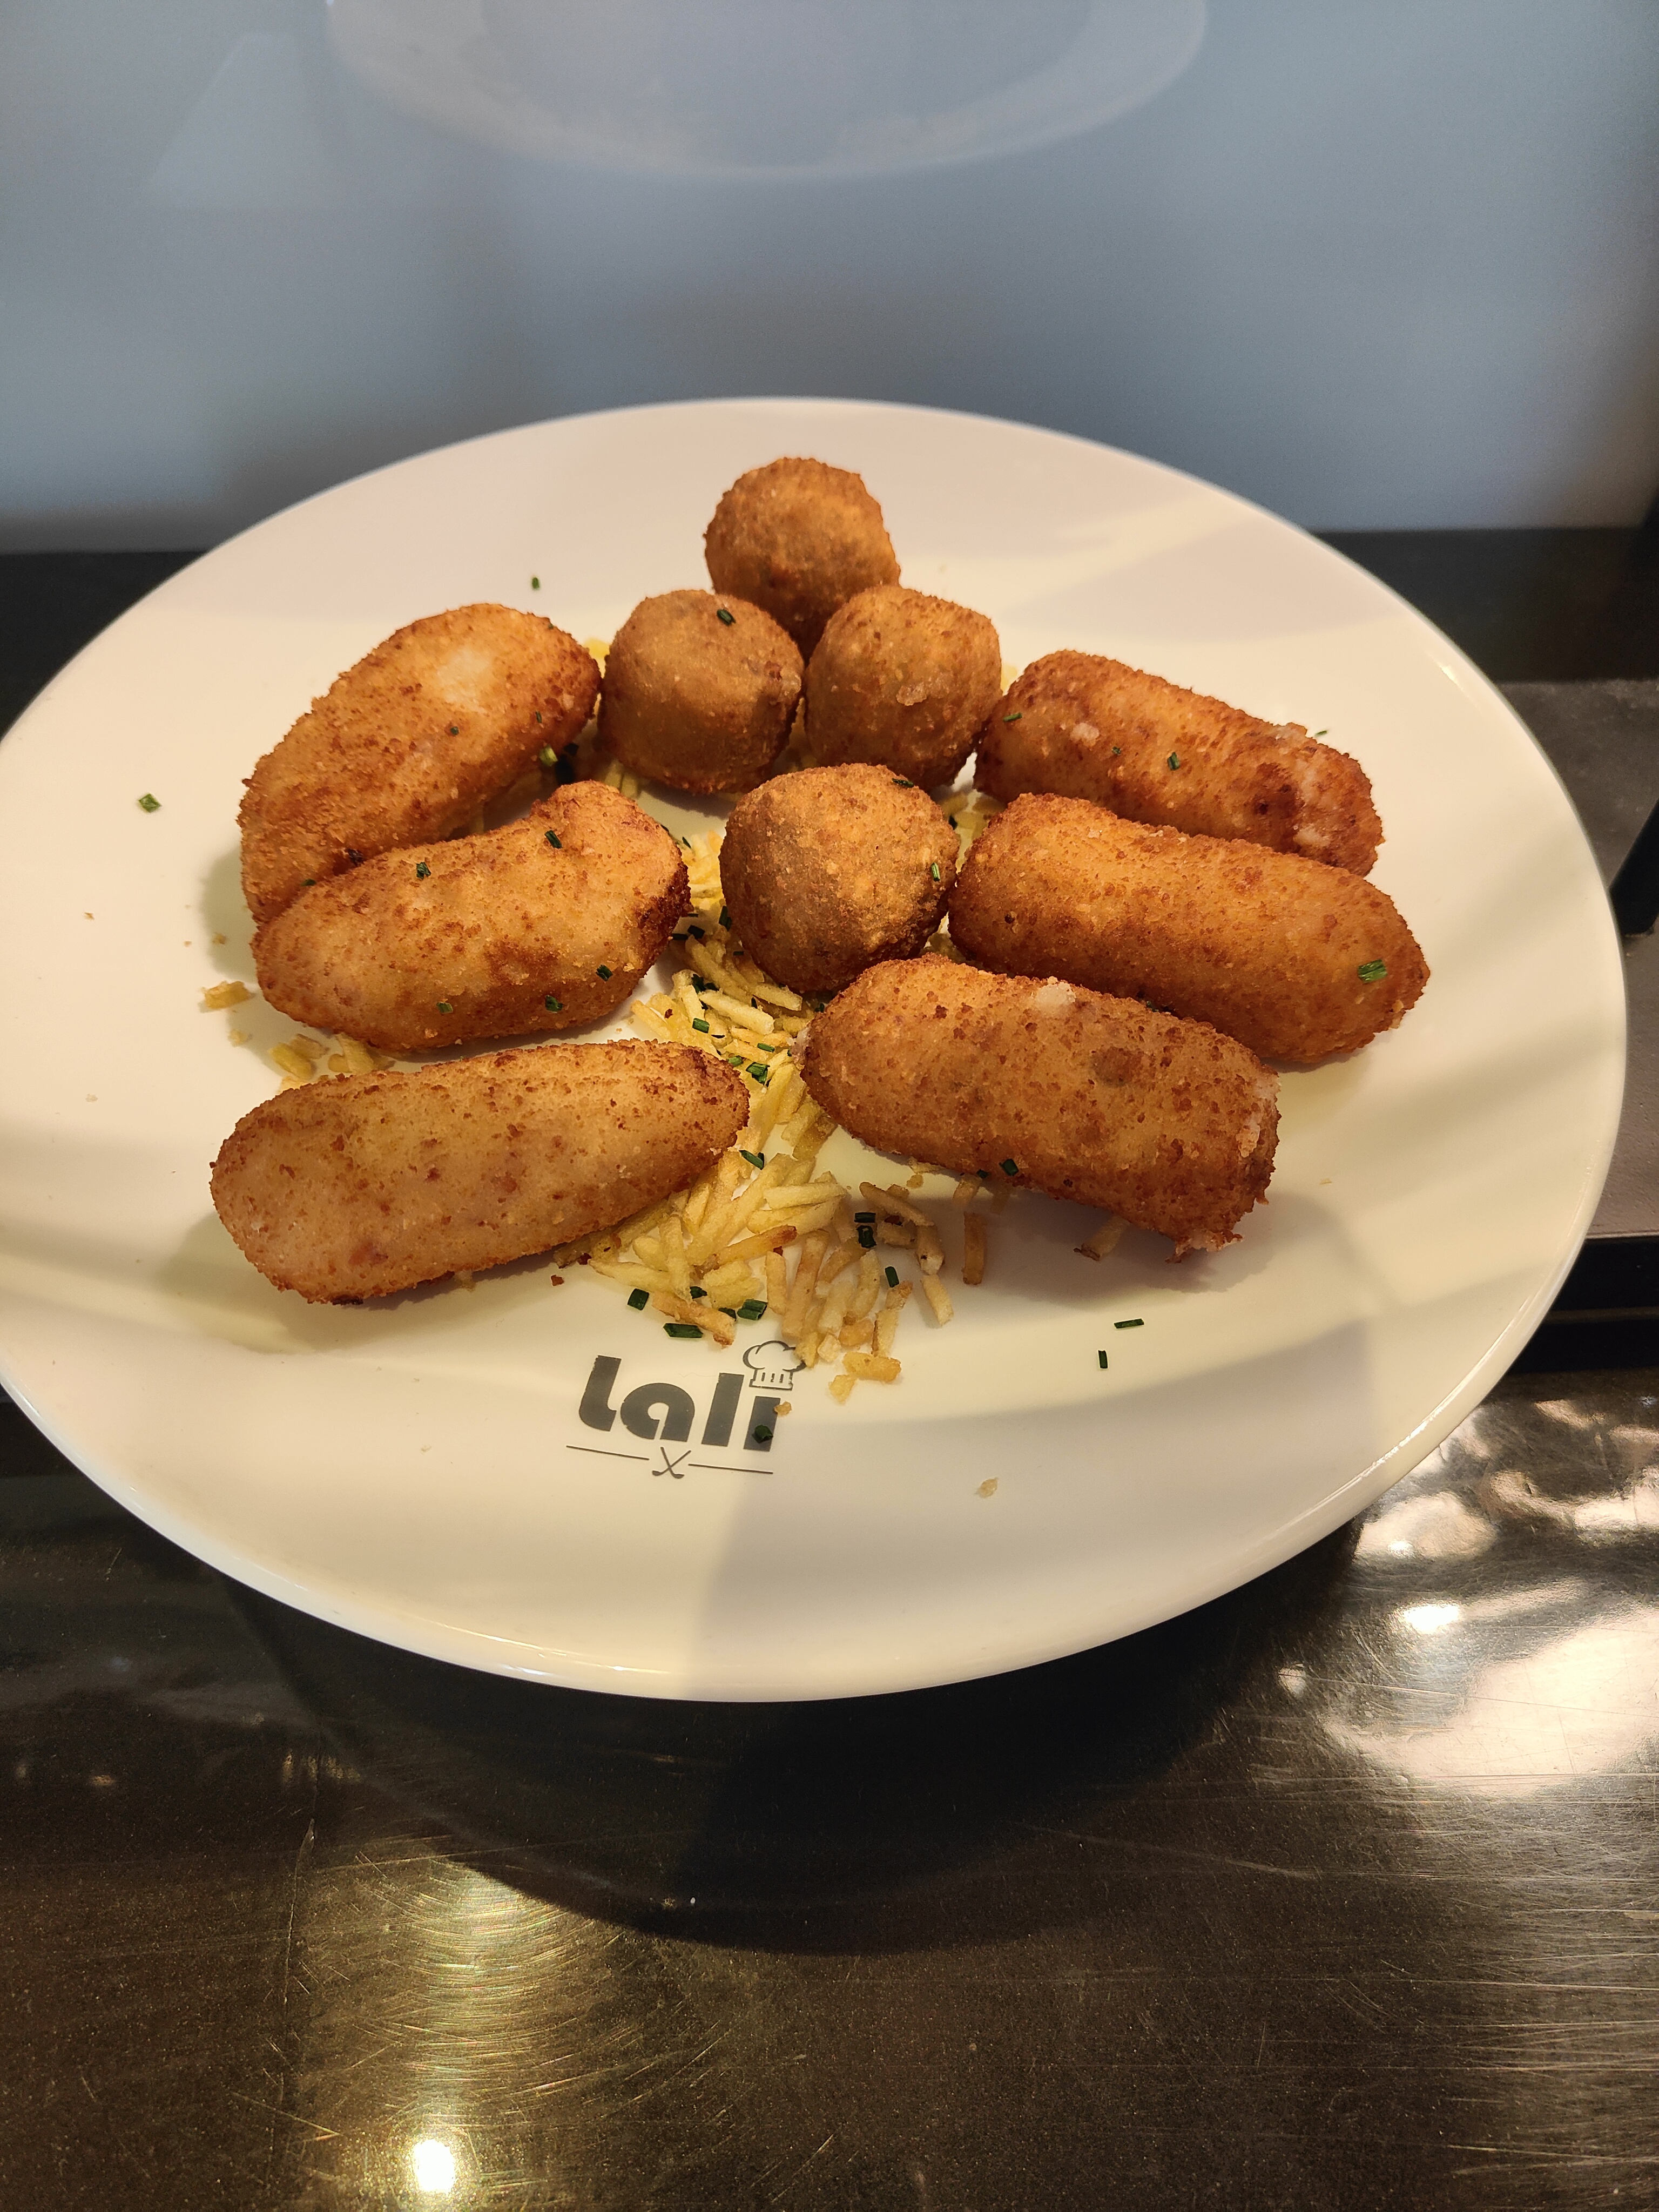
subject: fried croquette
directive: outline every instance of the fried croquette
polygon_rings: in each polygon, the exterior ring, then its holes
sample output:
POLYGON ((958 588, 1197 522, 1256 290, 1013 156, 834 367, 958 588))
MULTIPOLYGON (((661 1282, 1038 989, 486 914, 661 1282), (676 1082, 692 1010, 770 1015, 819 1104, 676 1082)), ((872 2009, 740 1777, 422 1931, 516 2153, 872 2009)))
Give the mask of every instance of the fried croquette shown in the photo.
POLYGON ((563 787, 514 823, 477 836, 399 849, 367 862, 348 878, 317 885, 256 933, 252 946, 261 991, 279 1011, 398 1053, 428 1049, 480 1037, 503 1037, 568 1028, 599 1018, 623 1002, 663 949, 689 902, 686 867, 673 839, 627 797, 596 781, 563 787))
POLYGON ((843 1127, 875 1148, 1003 1184, 1016 1183, 1111 1211, 1133 1225, 1171 1237, 1176 1251, 1217 1249, 1235 1238, 1237 1222, 1266 1194, 1278 1135, 1277 1079, 1244 1046, 1207 1026, 1054 980, 1011 979, 931 957, 871 968, 811 1022, 795 1048, 807 1091, 843 1127))
POLYGON ((700 793, 749 789, 763 776, 785 744, 802 688, 803 663, 793 641, 761 607, 735 597, 687 588, 648 599, 637 605, 617 634, 607 656, 599 720, 600 740, 628 769, 676 788, 700 793))
POLYGON ((745 948, 774 978, 804 994, 834 994, 872 963, 916 954, 939 925, 954 877, 958 839, 926 793, 884 769, 854 764, 803 770, 776 778, 738 801, 730 817, 720 854, 721 884, 734 929, 745 948))
POLYGON ((989 618, 969 608, 896 585, 878 585, 856 594, 831 616, 805 672, 806 741, 816 760, 827 764, 863 760, 884 764, 927 789, 949 782, 957 775, 997 702, 1001 684, 1001 653, 997 633, 989 618))
POLYGON ((1350 757, 1310 738, 1299 725, 1275 726, 1218 701, 1103 656, 1065 649, 1030 664, 994 708, 979 746, 975 777, 979 788, 1003 799, 1039 791, 1090 799, 1127 818, 1291 852, 1364 875, 1373 865, 1382 832, 1364 770, 1350 757))
POLYGON ((1006 974, 1060 977, 1092 990, 1139 999, 1215 1026, 1264 1057, 1301 1065, 1357 1048, 1398 1024, 1422 993, 1429 972, 1412 933, 1387 895, 1351 872, 1240 841, 1211 838, 1128 822, 1080 799, 1022 796, 996 817, 972 847, 950 902, 951 939, 973 962, 1006 974))
POLYGON ((741 476, 722 496, 704 536, 708 570, 717 592, 735 593, 764 609, 791 635, 805 657, 811 655, 831 615, 848 598, 873 585, 896 582, 901 571, 878 506, 858 475, 811 459, 781 458, 741 476))
POLYGON ((750 1098, 740 1077, 715 1058, 679 1045, 618 1042, 505 1052, 418 1070, 341 1078, 276 1095, 243 1117, 221 1149, 212 1170, 212 1199, 222 1222, 245 1255, 272 1283, 317 1302, 359 1300, 530 1255, 625 1217, 692 1181, 733 1142, 746 1122, 750 1098))
POLYGON ((513 784, 545 746, 559 750, 580 731, 592 710, 599 674, 590 654, 544 617, 483 603, 421 619, 398 631, 343 674, 257 764, 240 807, 243 892, 256 922, 268 921, 310 884, 325 881, 385 851, 443 836, 466 823, 481 804, 513 784))

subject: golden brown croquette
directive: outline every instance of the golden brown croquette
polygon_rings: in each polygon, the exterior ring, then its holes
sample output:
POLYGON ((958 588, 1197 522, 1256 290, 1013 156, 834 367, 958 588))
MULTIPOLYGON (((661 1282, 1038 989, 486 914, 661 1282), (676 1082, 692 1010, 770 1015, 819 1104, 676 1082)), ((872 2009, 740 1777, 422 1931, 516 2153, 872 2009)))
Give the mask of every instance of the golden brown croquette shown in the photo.
POLYGON ((804 770, 776 778, 740 799, 732 811, 720 854, 721 883, 734 929, 744 947, 769 975, 799 992, 834 994, 872 963, 916 954, 939 924, 954 877, 958 839, 924 792, 884 769, 854 764, 804 770))
POLYGON ((1008 974, 1060 977, 1097 991, 1132 997, 1212 1024, 1265 1057, 1302 1064, 1357 1048, 1397 1024, 1421 994, 1429 972, 1413 937, 1387 895, 1352 872, 1239 841, 1193 836, 1127 821, 1080 799, 1026 795, 998 814, 971 848, 951 900, 951 939, 977 964, 1008 974))
POLYGON ((1002 659, 997 632, 988 617, 959 605, 895 585, 881 585, 856 594, 831 617, 805 673, 806 742, 817 762, 867 761, 884 764, 927 789, 949 782, 957 775, 999 698, 1002 659))
POLYGON ((980 788, 1006 800, 1034 791, 1091 799, 1127 818, 1292 852, 1364 875, 1373 865, 1382 832, 1365 773, 1351 757, 1310 738, 1300 725, 1273 726, 1231 707, 1103 656, 1065 649, 1032 662, 994 708, 979 745, 975 780, 980 788))
POLYGON ((722 496, 704 536, 708 570, 717 591, 733 592, 765 609, 793 636, 804 656, 811 656, 830 616, 846 599, 871 585, 897 582, 900 568, 879 507, 858 475, 812 459, 781 458, 741 476, 722 496))
POLYGON ((212 1170, 212 1199, 222 1222, 246 1255, 272 1283, 317 1302, 357 1300, 524 1256, 621 1219, 690 1182, 732 1143, 746 1122, 750 1097, 739 1076, 717 1059, 683 1046, 621 1041, 506 1052, 406 1072, 345 1077, 278 1094, 243 1117, 221 1149, 212 1170))
POLYGON ((592 710, 599 675, 591 654, 548 620, 501 605, 481 603, 421 619, 398 631, 343 674, 257 764, 240 807, 243 888, 255 921, 269 921, 310 884, 324 882, 385 851, 441 836, 467 823, 482 804, 514 783, 546 745, 558 750, 580 731, 592 710))
POLYGON ((796 1049, 806 1090, 843 1127, 878 1150, 932 1162, 960 1176, 982 1174, 997 1186, 1023 1185, 1112 1211, 1133 1225, 1171 1236, 1177 1249, 1217 1249, 1235 1237, 1237 1221, 1266 1194, 1277 1141, 1277 1079, 1244 1046, 1207 1026, 1054 980, 1012 979, 933 957, 870 968, 811 1024, 796 1049))
POLYGON ((804 665, 792 639, 760 607, 738 597, 686 588, 648 599, 635 608, 612 641, 606 661, 599 720, 600 739, 623 764, 637 774, 683 790, 702 793, 749 789, 766 774, 787 738, 801 690, 804 665))
POLYGON ((429 1049, 477 1037, 503 1037, 567 1028, 602 1018, 626 998, 665 945, 688 903, 686 867, 673 839, 628 798, 596 781, 568 786, 532 808, 525 818, 488 834, 387 853, 343 878, 307 891, 256 933, 253 948, 260 988, 268 1001, 300 1021, 326 1027, 396 1053, 429 1049))

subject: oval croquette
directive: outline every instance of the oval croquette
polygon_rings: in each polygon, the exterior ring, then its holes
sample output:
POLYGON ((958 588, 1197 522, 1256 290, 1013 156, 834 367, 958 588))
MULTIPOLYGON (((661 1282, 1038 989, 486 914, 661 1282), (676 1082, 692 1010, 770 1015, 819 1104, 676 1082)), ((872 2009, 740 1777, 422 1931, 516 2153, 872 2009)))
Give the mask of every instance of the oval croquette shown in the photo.
POLYGON ((424 1051, 477 1037, 504 1037, 575 1026, 600 1018, 621 1004, 662 951, 689 902, 685 866, 673 838, 628 798, 595 781, 562 787, 516 822, 476 837, 405 848, 368 862, 349 877, 311 889, 256 933, 253 949, 259 985, 267 1001, 300 1021, 325 1026, 392 1052, 424 1051))
POLYGON ((1024 795, 994 818, 972 847, 951 900, 951 939, 976 963, 1008 974, 1061 977, 1094 990, 1139 999, 1212 1024, 1266 1057, 1303 1065, 1362 1046, 1397 1024, 1421 994, 1429 971, 1413 937, 1387 895, 1352 872, 1239 841, 1197 836, 1127 821, 1082 799, 1024 795))
POLYGON ((1232 707, 1101 655, 1065 650, 1031 663, 994 708, 980 742, 975 776, 978 787, 1002 799, 1038 791, 1092 800, 1124 817, 1295 853, 1364 875, 1373 864, 1382 832, 1365 773, 1352 757, 1310 738, 1299 726, 1273 726, 1232 707))
POLYGON ((621 1042, 515 1050, 406 1072, 345 1077, 278 1094, 242 1117, 212 1167, 212 1199, 222 1224, 247 1258, 272 1283, 317 1302, 354 1301, 525 1256, 622 1219, 691 1182, 732 1143, 748 1119, 749 1094, 737 1073, 713 1056, 678 1045, 621 1042))
POLYGON ((240 811, 244 894, 256 923, 270 920, 308 885, 341 874, 380 853, 445 836, 469 821, 480 805, 516 781, 545 746, 561 750, 587 722, 597 695, 599 672, 590 653, 544 618, 497 605, 478 604, 422 618, 400 629, 340 676, 254 768, 240 811))
POLYGON ((796 1048, 804 1085, 818 1104, 850 1133, 878 1150, 1109 1209, 1133 1225, 1170 1236, 1177 1251, 1218 1249, 1236 1237, 1237 1221, 1265 1196, 1277 1143, 1277 1079, 1243 1046, 1212 1028, 1059 981, 1005 978, 943 959, 928 958, 871 968, 811 1022, 796 1048))

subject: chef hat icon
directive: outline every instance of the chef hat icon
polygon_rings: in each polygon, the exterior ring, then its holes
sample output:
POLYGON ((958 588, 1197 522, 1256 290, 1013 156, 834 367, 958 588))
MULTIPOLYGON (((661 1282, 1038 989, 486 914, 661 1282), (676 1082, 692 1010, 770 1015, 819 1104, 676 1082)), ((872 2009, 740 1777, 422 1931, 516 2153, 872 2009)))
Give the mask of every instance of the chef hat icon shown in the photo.
POLYGON ((750 1347, 744 1354, 744 1365, 750 1370, 752 1388, 791 1391, 793 1375, 805 1364, 795 1350, 780 1340, 774 1340, 750 1347))

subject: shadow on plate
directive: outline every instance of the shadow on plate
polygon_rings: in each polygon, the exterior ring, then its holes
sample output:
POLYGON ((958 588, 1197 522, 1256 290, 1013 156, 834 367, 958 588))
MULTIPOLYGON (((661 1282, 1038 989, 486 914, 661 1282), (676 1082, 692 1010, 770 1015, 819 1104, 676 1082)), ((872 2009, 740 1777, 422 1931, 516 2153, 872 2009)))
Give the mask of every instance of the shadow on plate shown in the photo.
POLYGON ((1060 1924, 1099 1908, 1100 1887, 1074 1832, 1155 1780, 1213 1732, 1218 1714, 1241 1682, 1302 1638, 1346 1571, 1356 1532, 1348 1528, 1249 1585, 1173 1621, 1065 1660, 976 1682, 872 1698, 775 1705, 727 1705, 611 1697, 484 1675, 375 1644, 239 1589, 236 1600, 344 1759, 365 1778, 441 1829, 453 1854, 527 1893, 595 1917, 688 1939, 798 1951, 893 1951, 988 1940, 1037 1923, 1060 1924))

